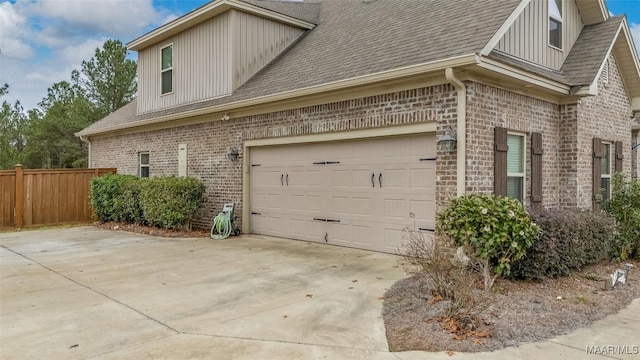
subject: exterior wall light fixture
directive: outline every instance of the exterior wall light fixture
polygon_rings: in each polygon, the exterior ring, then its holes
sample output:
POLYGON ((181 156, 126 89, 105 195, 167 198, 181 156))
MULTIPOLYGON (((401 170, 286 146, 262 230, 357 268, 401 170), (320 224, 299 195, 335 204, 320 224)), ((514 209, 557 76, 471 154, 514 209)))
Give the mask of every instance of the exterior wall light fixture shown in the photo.
POLYGON ((449 154, 453 153, 453 152, 456 147, 457 140, 456 137, 455 132, 450 126, 445 129, 445 133, 440 138, 437 143, 441 151, 445 152, 445 153, 449 154))
POLYGON ((237 148, 233 147, 230 147, 227 152, 227 156, 229 160, 233 162, 237 161, 239 156, 239 152, 237 148))

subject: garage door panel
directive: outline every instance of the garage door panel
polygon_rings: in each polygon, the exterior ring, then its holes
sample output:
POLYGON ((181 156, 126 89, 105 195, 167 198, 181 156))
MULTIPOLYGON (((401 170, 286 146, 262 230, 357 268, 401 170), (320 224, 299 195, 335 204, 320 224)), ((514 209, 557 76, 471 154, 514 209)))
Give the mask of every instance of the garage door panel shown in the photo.
POLYGON ((250 206, 252 211, 258 209, 272 220, 273 224, 267 224, 263 218, 257 219, 257 225, 252 226, 253 232, 365 249, 395 253, 401 242, 402 230, 407 227, 432 228, 435 222, 435 160, 419 161, 435 158, 435 136, 431 134, 402 137, 271 147, 262 152, 262 148, 252 149, 252 159, 260 162, 261 167, 251 168, 250 206), (415 213, 415 220, 410 217, 410 213, 415 213))

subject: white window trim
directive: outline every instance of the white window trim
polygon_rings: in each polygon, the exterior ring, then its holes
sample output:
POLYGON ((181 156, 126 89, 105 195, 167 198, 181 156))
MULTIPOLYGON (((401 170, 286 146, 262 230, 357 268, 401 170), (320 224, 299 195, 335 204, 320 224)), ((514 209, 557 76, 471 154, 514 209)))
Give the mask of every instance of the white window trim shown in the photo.
POLYGON ((142 178, 142 168, 147 168, 148 170, 149 178, 150 176, 150 156, 148 151, 143 151, 138 153, 138 176, 142 178), (145 164, 142 164, 142 155, 149 155, 148 160, 149 158, 149 163, 145 164))
POLYGON ((160 48, 159 56, 160 58, 160 94, 161 96, 165 96, 173 94, 174 90, 175 81, 173 70, 174 59, 173 48, 173 43, 170 43, 160 48), (172 84, 171 91, 166 93, 162 93, 162 76, 165 71, 171 71, 172 80, 172 84), (164 49, 170 47, 172 48, 172 50, 171 67, 170 67, 166 69, 162 69, 162 53, 164 49))
POLYGON ((565 12, 565 6, 564 1, 561 1, 562 7, 560 10, 562 16, 559 18, 551 14, 548 2, 551 1, 556 1, 554 0, 547 0, 547 14, 548 12, 547 20, 548 24, 547 25, 547 30, 548 46, 559 51, 563 51, 564 43, 564 23, 563 19, 565 12), (560 24, 560 47, 554 46, 556 45, 551 44, 551 37, 549 36, 551 19, 557 20, 560 24))
MULTIPOLYGON (((526 165, 527 143, 527 138, 526 134, 517 132, 507 131, 507 136, 510 135, 517 136, 521 137, 523 141, 522 158, 522 166, 523 172, 521 173, 507 172, 507 179, 510 177, 519 177, 523 179, 522 183, 523 185, 522 187, 521 200, 524 204, 526 198, 527 188, 526 179, 527 163, 526 165)), ((508 155, 508 149, 507 152, 508 155)))
POLYGON ((602 141, 602 146, 603 150, 607 145, 609 148, 608 154, 609 164, 609 174, 605 174, 601 172, 601 189, 603 189, 602 184, 602 179, 609 179, 609 189, 606 189, 608 194, 609 194, 609 198, 611 197, 611 193, 612 187, 611 181, 614 170, 613 169, 613 162, 612 151, 615 147, 614 143, 606 141, 602 141))

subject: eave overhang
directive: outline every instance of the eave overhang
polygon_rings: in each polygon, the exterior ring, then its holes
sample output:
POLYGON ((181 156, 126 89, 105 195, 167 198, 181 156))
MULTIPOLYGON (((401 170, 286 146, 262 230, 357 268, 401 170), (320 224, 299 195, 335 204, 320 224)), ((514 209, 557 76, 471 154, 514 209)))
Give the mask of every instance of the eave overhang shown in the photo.
POLYGON ((315 28, 315 24, 249 4, 235 0, 215 0, 200 7, 152 31, 133 40, 126 45, 128 50, 139 51, 143 49, 177 34, 227 11, 231 9, 235 9, 303 29, 308 30, 315 28))

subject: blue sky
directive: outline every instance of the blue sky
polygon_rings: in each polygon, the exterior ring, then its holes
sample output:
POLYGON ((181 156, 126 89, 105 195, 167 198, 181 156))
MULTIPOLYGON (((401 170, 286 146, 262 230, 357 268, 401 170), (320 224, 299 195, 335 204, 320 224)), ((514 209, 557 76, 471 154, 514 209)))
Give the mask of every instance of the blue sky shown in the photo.
MULTIPOLYGON (((210 0, 0 0, 0 84, 9 83, 11 93, 5 98, 10 101, 20 100, 25 109, 35 108, 47 92, 47 88, 58 81, 69 80, 72 69, 79 69, 82 60, 91 58, 96 48, 102 45, 105 40, 112 38, 119 39, 125 43, 156 27, 180 16, 208 2, 210 0)), ((640 0, 606 0, 610 12, 615 15, 626 13, 636 43, 636 47, 640 52, 640 0)))

